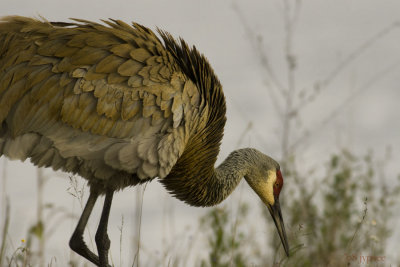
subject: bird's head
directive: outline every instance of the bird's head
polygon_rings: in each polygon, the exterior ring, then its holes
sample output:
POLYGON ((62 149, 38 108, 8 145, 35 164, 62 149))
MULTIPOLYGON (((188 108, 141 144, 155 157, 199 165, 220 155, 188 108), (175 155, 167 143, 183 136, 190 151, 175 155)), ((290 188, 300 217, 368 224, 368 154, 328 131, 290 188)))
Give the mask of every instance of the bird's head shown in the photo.
POLYGON ((276 161, 260 152, 256 150, 256 155, 253 159, 253 167, 249 168, 248 172, 244 177, 253 190, 254 190, 263 202, 268 208, 273 219, 287 256, 289 256, 289 248, 286 233, 279 203, 279 196, 283 186, 283 177, 279 165, 276 161))

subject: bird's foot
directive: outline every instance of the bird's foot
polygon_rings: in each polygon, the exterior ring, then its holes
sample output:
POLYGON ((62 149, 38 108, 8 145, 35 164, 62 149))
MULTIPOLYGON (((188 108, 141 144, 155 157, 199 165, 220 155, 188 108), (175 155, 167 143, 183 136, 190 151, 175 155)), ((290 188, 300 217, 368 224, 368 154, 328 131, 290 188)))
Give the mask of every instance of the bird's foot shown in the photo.
MULTIPOLYGON (((98 256, 91 251, 90 250, 87 246, 84 240, 82 235, 76 234, 74 233, 71 238, 69 242, 69 245, 71 249, 80 255, 93 263, 98 266, 103 267, 110 267, 112 266, 108 265, 108 261, 101 263, 98 256)), ((107 249, 107 254, 105 255, 108 255, 108 251, 107 249)))
POLYGON ((109 266, 108 263, 108 253, 110 246, 110 240, 107 234, 107 232, 103 231, 97 231, 95 238, 96 243, 98 252, 100 265, 98 266, 109 266))

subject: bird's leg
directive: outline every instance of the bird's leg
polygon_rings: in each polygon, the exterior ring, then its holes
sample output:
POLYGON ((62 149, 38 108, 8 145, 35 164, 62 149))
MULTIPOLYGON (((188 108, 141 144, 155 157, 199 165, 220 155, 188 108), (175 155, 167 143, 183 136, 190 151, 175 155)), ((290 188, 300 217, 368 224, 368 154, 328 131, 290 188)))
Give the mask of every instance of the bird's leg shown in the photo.
POLYGON ((110 246, 110 242, 109 238, 107 234, 107 228, 110 210, 112 202, 113 195, 113 191, 110 190, 106 192, 106 194, 102 212, 100 221, 96 234, 95 238, 99 257, 99 262, 101 267, 106 266, 108 266, 108 253, 110 246))
POLYGON ((98 266, 100 264, 98 256, 89 250, 86 244, 83 239, 83 234, 89 218, 99 194, 96 190, 91 191, 88 199, 84 209, 75 230, 70 240, 69 244, 71 249, 80 255, 93 263, 98 266))

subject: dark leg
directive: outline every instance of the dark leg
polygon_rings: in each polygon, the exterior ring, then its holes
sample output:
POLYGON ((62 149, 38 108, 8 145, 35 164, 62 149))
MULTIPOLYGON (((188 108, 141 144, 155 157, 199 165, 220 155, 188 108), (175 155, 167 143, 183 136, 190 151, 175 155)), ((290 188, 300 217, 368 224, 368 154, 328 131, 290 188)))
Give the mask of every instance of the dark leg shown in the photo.
POLYGON ((99 266, 103 267, 108 266, 108 253, 110 246, 110 242, 109 238, 107 234, 107 228, 110 210, 112 202, 113 195, 113 191, 107 191, 104 203, 100 221, 96 234, 95 238, 99 257, 99 261, 100 265, 99 266))
POLYGON ((83 239, 84 230, 87 224, 88 220, 99 194, 95 191, 91 191, 91 192, 76 228, 70 240, 69 244, 71 249, 80 255, 93 263, 98 266, 100 264, 98 256, 91 252, 88 248, 83 239))

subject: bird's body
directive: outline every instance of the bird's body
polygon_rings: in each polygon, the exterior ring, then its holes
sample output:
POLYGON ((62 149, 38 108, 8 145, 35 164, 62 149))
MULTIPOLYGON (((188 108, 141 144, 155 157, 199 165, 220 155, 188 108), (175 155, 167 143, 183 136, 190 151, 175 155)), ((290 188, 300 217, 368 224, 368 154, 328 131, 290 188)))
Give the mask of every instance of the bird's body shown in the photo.
MULTIPOLYGON (((138 25, 134 28, 120 22, 110 23, 110 27, 89 22, 66 26, 54 26, 49 23, 23 18, 13 18, 0 24, 0 57, 0 120, 4 132, 1 152, 11 158, 23 159, 30 158, 34 164, 76 173, 87 179, 91 185, 106 188, 120 189, 141 181, 158 177, 163 180, 170 172, 174 165, 178 170, 181 161, 194 156, 184 154, 186 147, 207 150, 206 144, 219 145, 225 120, 225 104, 219 84, 213 93, 217 99, 211 104, 197 89, 195 84, 177 65, 176 60, 153 33, 138 25), (209 113, 211 105, 219 105, 221 112, 214 117, 209 113), (210 143, 205 134, 211 130, 219 136, 211 136, 216 140, 210 143)), ((208 163, 213 167, 218 150, 208 156, 208 163)), ((167 41, 169 35, 163 35, 167 41)))
MULTIPOLYGON (((275 161, 254 149, 235 150, 219 167, 214 168, 225 124, 225 101, 221 86, 204 56, 198 53, 195 48, 190 49, 182 39, 179 44, 166 32, 159 31, 164 43, 150 30, 138 24, 131 26, 120 21, 106 21, 102 24, 76 19, 74 23, 53 23, 22 17, 5 17, 0 22, 0 153, 12 159, 30 159, 34 164, 77 174, 88 180, 93 197, 88 200, 88 211, 83 214, 76 231, 80 234, 98 194, 107 194, 110 206, 113 192, 157 177, 174 196, 194 206, 209 206, 217 204, 227 197, 236 186, 241 178, 257 172, 259 161, 264 162, 265 171, 275 170, 275 181, 280 167, 275 161)), ((271 198, 275 192, 268 189, 264 196, 256 181, 246 178, 252 188, 264 199, 271 198)), ((96 264, 105 265, 106 260, 100 259, 86 251, 79 253, 96 264)), ((108 218, 106 210, 105 227, 108 218)))

